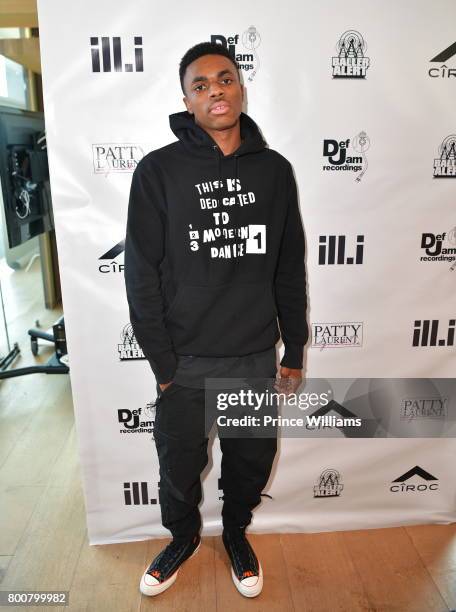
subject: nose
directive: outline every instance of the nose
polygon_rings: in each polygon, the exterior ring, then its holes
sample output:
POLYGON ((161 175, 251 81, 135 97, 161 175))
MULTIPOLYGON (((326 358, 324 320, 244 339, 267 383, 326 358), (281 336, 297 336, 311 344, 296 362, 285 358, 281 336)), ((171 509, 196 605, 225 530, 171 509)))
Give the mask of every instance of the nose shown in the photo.
POLYGON ((223 90, 221 86, 217 81, 210 83, 209 88, 209 95, 211 98, 215 98, 219 97, 223 94, 223 90))

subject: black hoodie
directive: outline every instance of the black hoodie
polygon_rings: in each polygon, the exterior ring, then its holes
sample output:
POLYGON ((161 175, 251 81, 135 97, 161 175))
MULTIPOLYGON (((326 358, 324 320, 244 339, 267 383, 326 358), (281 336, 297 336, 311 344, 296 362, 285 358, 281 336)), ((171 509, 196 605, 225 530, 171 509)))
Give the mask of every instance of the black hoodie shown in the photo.
POLYGON ((280 365, 292 368, 302 368, 303 348, 308 338, 306 318, 306 286, 304 256, 304 235, 298 206, 296 186, 290 163, 275 151, 268 149, 255 122, 243 112, 240 118, 242 144, 234 153, 225 157, 215 142, 194 120, 187 111, 170 115, 170 125, 178 141, 148 154, 140 161, 133 175, 130 194, 125 247, 125 278, 131 323, 137 340, 150 364, 158 383, 172 382, 177 363, 176 354, 212 357, 242 356, 272 348, 282 335, 285 351, 280 365))

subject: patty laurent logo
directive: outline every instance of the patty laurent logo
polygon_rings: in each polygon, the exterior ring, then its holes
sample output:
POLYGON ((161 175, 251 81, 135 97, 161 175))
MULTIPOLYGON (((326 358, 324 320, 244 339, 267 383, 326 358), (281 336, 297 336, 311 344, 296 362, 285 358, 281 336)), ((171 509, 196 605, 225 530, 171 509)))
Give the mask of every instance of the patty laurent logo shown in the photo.
POLYGON ((337 470, 330 468, 324 470, 319 477, 318 482, 313 488, 315 498, 328 497, 339 497, 344 487, 341 483, 341 475, 337 470))
POLYGON ((448 135, 443 141, 439 147, 438 152, 438 157, 434 159, 434 172, 433 174, 434 178, 456 178, 456 135, 448 135))
POLYGON ((370 146, 370 140, 365 131, 361 131, 358 135, 353 138, 340 141, 333 139, 324 139, 323 144, 323 156, 327 158, 327 162, 323 166, 323 171, 340 172, 351 172, 358 173, 355 179, 359 183, 367 170, 368 164, 366 153, 370 146))
POLYGON ((144 151, 139 144, 129 144, 108 143, 104 144, 92 144, 94 171, 95 174, 107 174, 112 172, 121 173, 132 173, 135 169, 139 162, 144 156, 144 151))
POLYGON ((143 57, 143 50, 142 48, 143 40, 142 36, 134 36, 134 63, 122 63, 122 51, 121 38, 117 36, 112 37, 102 36, 94 36, 90 38, 92 66, 92 72, 96 73, 103 72, 111 72, 112 68, 116 72, 144 72, 143 57))
POLYGON ((446 62, 451 59, 456 55, 456 42, 453 43, 430 60, 431 63, 436 64, 440 64, 440 66, 432 66, 428 71, 428 75, 433 78, 447 78, 456 77, 456 68, 447 67, 446 62))
POLYGON ((390 487, 390 491, 395 493, 399 492, 400 493, 431 491, 439 490, 438 478, 437 478, 419 466, 416 466, 392 481, 393 483, 390 487), (413 483, 406 482, 412 479, 415 478, 413 483))
POLYGON ((312 324, 312 342, 311 346, 317 348, 335 348, 362 347, 363 341, 363 322, 341 322, 339 323, 316 323, 312 324))
POLYGON ((115 245, 105 253, 98 258, 103 262, 99 266, 99 272, 104 274, 111 273, 123 273, 124 269, 124 264, 116 261, 117 257, 123 253, 125 248, 125 240, 121 240, 120 242, 115 245))
POLYGON ((367 47, 365 42, 361 34, 354 30, 350 30, 343 33, 339 40, 337 47, 338 55, 332 58, 332 78, 360 79, 364 79, 370 64, 370 58, 365 55, 367 47))
POLYGON ((411 398, 403 398, 401 404, 400 419, 402 420, 411 421, 423 419, 440 420, 445 419, 448 415, 448 407, 449 397, 439 397, 411 398))
POLYGON ((261 42, 261 37, 255 26, 251 25, 244 31, 242 35, 236 34, 227 37, 220 34, 215 34, 211 35, 211 41, 222 45, 229 50, 236 62, 239 69, 244 72, 250 82, 254 79, 258 71, 260 64, 259 57, 257 53, 257 49, 261 42), (242 42, 242 47, 239 46, 242 42))
POLYGON ((122 361, 130 360, 134 360, 145 359, 143 352, 141 348, 137 342, 131 325, 130 323, 125 325, 121 333, 121 338, 122 342, 118 346, 119 359, 122 361))

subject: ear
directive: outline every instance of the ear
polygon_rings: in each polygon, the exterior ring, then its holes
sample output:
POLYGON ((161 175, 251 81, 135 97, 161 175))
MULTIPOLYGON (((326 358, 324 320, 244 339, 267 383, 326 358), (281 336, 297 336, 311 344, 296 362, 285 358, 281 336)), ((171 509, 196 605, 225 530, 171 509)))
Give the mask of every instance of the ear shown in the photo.
POLYGON ((241 92, 241 97, 243 103, 244 101, 245 87, 242 82, 241 84, 240 82, 241 92))
POLYGON ((188 97, 184 96, 183 101, 186 107, 187 111, 191 114, 193 114, 193 112, 191 108, 191 104, 187 98, 188 97))

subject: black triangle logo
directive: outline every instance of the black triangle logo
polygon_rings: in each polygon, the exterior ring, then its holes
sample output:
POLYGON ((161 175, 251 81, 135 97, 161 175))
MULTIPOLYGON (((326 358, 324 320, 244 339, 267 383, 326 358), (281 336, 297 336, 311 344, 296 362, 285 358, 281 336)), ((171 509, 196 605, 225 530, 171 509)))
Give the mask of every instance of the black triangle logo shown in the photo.
POLYGON ((109 250, 106 253, 99 257, 100 260, 107 260, 105 259, 111 260, 118 256, 118 255, 124 251, 125 247, 125 240, 122 240, 117 244, 109 250))
POLYGON ((338 414, 343 418, 357 418, 357 415, 352 412, 334 400, 330 400, 330 401, 327 405, 320 408, 311 414, 314 416, 323 416, 327 414, 332 411, 338 414))
POLYGON ((434 480, 435 481, 439 479, 437 478, 419 466, 415 466, 401 476, 392 481, 395 482, 403 482, 416 475, 428 481, 434 480))
POLYGON ((456 54, 456 42, 441 52, 432 59, 429 61, 434 62, 441 62, 439 63, 445 62, 454 55, 456 54))

